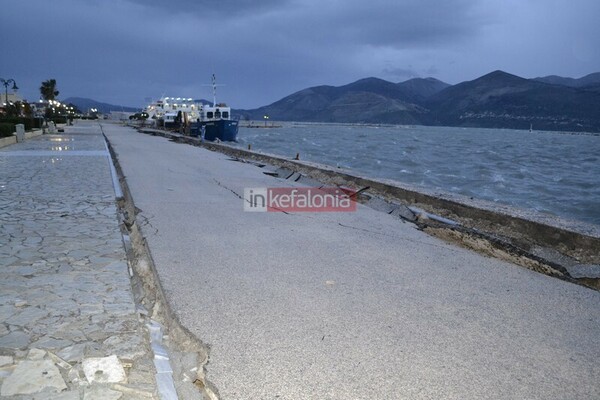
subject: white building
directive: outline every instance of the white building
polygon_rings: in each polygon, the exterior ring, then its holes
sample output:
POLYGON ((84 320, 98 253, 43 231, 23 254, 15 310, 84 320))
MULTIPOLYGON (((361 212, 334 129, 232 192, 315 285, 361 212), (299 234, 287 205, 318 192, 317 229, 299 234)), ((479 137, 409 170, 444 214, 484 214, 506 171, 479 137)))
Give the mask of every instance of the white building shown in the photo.
MULTIPOLYGON (((6 92, 3 90, 1 90, 0 97, 0 106, 4 106, 7 102, 7 97, 9 103, 21 102, 24 100, 16 93, 14 93, 8 92, 8 96, 6 96, 6 92)), ((0 89, 2 89, 1 86, 0 89)))

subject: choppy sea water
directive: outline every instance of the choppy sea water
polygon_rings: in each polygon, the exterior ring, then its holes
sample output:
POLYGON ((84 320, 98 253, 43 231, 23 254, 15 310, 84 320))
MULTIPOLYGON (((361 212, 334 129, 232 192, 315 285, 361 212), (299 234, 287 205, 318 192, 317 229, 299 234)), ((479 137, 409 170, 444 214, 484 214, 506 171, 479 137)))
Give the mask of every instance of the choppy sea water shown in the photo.
POLYGON ((376 178, 385 178, 505 204, 517 207, 600 225, 600 136, 557 132, 413 126, 369 126, 322 124, 290 124, 279 128, 261 129, 241 127, 238 137, 240 147, 252 144, 252 149, 292 157, 299 151, 301 159, 345 168, 376 178))

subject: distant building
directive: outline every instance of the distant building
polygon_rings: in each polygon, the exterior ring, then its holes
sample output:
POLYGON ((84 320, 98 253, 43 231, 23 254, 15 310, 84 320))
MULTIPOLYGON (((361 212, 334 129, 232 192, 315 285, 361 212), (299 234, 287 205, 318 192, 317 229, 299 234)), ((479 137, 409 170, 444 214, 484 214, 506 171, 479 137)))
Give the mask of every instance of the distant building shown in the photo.
POLYGON ((11 93, 9 92, 7 97, 5 92, 5 91, 2 90, 0 94, 0 105, 4 106, 5 105, 7 101, 6 99, 8 98, 9 103, 21 102, 24 100, 16 93, 11 93))
POLYGON ((24 100, 16 93, 8 93, 8 96, 6 96, 6 93, 3 89, 0 94, 0 109, 1 107, 3 114, 5 110, 5 106, 7 103, 7 98, 9 104, 12 103, 21 102, 24 100))
POLYGON ((109 115, 108 113, 107 119, 111 120, 120 121, 129 121, 129 117, 133 115, 135 113, 129 112, 111 111, 109 115))
POLYGON ((45 113, 45 111, 49 104, 49 102, 45 100, 40 99, 38 102, 34 102, 30 103, 30 106, 32 110, 34 117, 43 117, 45 113))

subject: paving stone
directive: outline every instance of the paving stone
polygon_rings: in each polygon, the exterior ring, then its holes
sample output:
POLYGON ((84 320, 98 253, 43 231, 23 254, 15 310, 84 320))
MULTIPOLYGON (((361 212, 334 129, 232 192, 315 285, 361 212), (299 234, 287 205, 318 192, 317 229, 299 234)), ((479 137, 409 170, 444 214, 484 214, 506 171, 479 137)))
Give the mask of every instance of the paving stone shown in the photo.
POLYGON ((2 337, 0 337, 0 348, 21 349, 25 348, 29 345, 30 341, 30 336, 25 333, 21 331, 13 331, 2 337))
POLYGON ((13 363, 13 357, 11 356, 0 356, 0 367, 2 367, 8 365, 12 365, 13 363))
POLYGON ((68 362, 80 362, 84 359, 85 350, 87 346, 85 343, 75 344, 76 345, 69 346, 61 350, 57 354, 58 356, 68 362))
POLYGON ((53 395, 51 395, 46 399, 49 400, 80 400, 80 395, 79 391, 71 390, 73 391, 69 391, 53 395))
POLYGON ((154 398, 155 394, 155 389, 153 386, 145 385, 137 385, 127 384, 129 385, 121 384, 114 384, 113 388, 119 391, 124 393, 126 395, 130 395, 136 398, 154 398))
POLYGON ((16 308, 10 305, 6 305, 0 304, 0 323, 4 322, 11 317, 17 312, 16 308))
POLYGON ((80 307, 80 311, 81 315, 86 315, 101 314, 105 311, 102 304, 82 304, 80 307))
MULTIPOLYGON (((21 275, 25 276, 29 275, 33 276, 37 271, 35 267, 29 266, 23 266, 18 268, 15 272, 21 275)), ((37 254, 32 251, 28 251, 27 254, 27 258, 37 258, 37 254)), ((24 252, 20 252, 19 255, 20 255, 24 252)))
POLYGON ((107 350, 121 358, 134 359, 138 358, 144 355, 147 351, 143 344, 142 339, 139 335, 116 335, 109 338, 103 342, 103 345, 107 350))
POLYGON ((31 394, 40 392, 47 388, 55 389, 58 392, 68 389, 57 367, 49 360, 41 360, 39 361, 21 361, 16 367, 10 376, 5 379, 0 390, 1 396, 7 396, 31 394))
POLYGON ((62 339, 56 339, 49 336, 45 336, 31 344, 32 346, 40 348, 53 350, 54 349, 59 349, 64 348, 73 344, 71 341, 62 339))
POLYGON ((91 332, 85 333, 89 340, 90 340, 98 342, 102 342, 110 336, 111 335, 99 327, 97 330, 89 331, 91 332))
POLYGON ((68 340, 75 343, 86 342, 87 338, 81 330, 77 329, 71 329, 67 330, 61 329, 63 330, 52 332, 53 336, 57 339, 63 339, 68 340))
POLYGON ((86 389, 84 395, 83 400, 117 400, 123 398, 123 393, 121 392, 110 389, 103 387, 93 386, 88 389, 86 389))
POLYGON ((6 322, 11 325, 26 326, 31 326, 35 325, 36 321, 48 315, 48 312, 37 307, 27 307, 22 310, 18 313, 7 319, 6 322))
POLYGON ((43 350, 34 347, 29 350, 27 357, 28 360, 41 360, 46 356, 47 352, 43 350))

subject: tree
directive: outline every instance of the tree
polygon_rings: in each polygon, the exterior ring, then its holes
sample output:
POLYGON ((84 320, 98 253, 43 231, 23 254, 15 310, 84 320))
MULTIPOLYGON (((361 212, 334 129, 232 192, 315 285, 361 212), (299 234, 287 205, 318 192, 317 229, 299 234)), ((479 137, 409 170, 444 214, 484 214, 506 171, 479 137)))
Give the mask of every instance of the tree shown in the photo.
POLYGON ((56 96, 58 96, 59 92, 56 88, 56 80, 54 79, 50 79, 43 82, 40 88, 40 92, 44 100, 54 100, 56 96))

